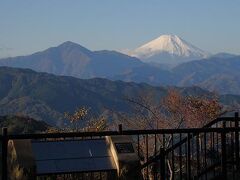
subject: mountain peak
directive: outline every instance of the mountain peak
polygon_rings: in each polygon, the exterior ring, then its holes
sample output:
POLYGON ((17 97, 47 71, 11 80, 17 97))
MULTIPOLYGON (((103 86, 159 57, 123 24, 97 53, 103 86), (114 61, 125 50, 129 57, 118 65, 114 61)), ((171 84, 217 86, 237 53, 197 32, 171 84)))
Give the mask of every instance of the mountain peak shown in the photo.
POLYGON ((162 35, 152 41, 181 41, 181 38, 176 35, 166 34, 164 35, 162 35))
MULTIPOLYGON (((139 50, 156 51, 166 51, 173 54, 177 52, 176 51, 182 50, 186 45, 185 46, 186 42, 185 43, 182 39, 175 35, 162 35, 155 39, 142 46, 138 48, 139 50)), ((182 52, 181 52, 179 53, 184 53, 182 52)))
POLYGON ((57 47, 79 47, 77 46, 84 47, 82 46, 77 43, 71 41, 68 41, 64 42, 57 47))
POLYGON ((74 50, 81 51, 87 54, 91 54, 92 52, 88 49, 83 46, 82 46, 79 44, 74 42, 68 41, 65 42, 56 47, 57 48, 58 48, 64 51, 70 51, 74 50))
MULTIPOLYGON (((186 41, 176 35, 162 35, 157 38, 139 47, 130 53, 130 55, 140 58, 140 59, 148 61, 149 58, 152 58, 156 56, 162 55, 164 54, 165 61, 169 61, 168 60, 166 56, 167 54, 172 57, 179 57, 187 59, 190 58, 190 59, 201 58, 205 57, 207 53, 206 53, 202 50, 198 48, 186 41)), ((158 57, 155 61, 160 58, 158 57)))

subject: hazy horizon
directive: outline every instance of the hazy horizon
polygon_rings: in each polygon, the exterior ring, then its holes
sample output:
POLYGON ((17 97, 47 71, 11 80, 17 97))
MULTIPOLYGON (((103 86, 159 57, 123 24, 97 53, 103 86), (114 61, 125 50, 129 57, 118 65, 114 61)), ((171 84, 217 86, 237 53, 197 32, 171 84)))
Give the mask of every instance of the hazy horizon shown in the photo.
POLYGON ((66 41, 72 41, 92 50, 116 50, 133 49, 164 34, 172 34, 177 35, 185 40, 202 49, 211 53, 225 52, 229 53, 240 54, 239 41, 240 24, 238 22, 240 2, 234 1, 220 1, 214 0, 210 2, 205 0, 197 2, 186 0, 179 2, 171 2, 151 0, 147 2, 142 0, 124 1, 115 2, 107 0, 101 1, 94 0, 90 1, 66 1, 62 0, 42 1, 32 1, 28 0, 22 1, 13 0, 11 1, 0 1, 0 36, 0 58, 11 56, 26 55, 58 45, 66 41))

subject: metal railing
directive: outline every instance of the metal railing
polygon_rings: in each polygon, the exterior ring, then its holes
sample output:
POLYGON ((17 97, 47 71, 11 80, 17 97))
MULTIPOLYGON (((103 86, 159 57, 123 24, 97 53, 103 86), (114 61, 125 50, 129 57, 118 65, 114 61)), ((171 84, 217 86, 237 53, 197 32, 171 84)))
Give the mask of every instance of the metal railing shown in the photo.
POLYGON ((101 138, 104 136, 113 136, 130 135, 134 140, 138 155, 141 161, 142 166, 141 167, 142 173, 145 179, 208 179, 221 176, 222 179, 237 179, 240 177, 238 173, 239 163, 239 134, 240 130, 238 113, 235 113, 235 117, 218 118, 202 128, 176 129, 164 129, 142 130, 124 130, 120 124, 118 131, 88 132, 55 133, 39 134, 26 134, 16 135, 8 134, 6 128, 4 128, 0 139, 2 143, 2 179, 7 180, 8 174, 7 162, 8 146, 8 141, 18 139, 49 140, 64 140, 73 138, 76 139, 90 139, 101 138))
POLYGON ((154 179, 212 179, 217 177, 223 179, 240 179, 239 173, 237 173, 239 168, 239 120, 238 113, 235 113, 235 117, 218 118, 200 129, 189 129, 190 131, 180 132, 176 131, 170 135, 171 143, 170 147, 162 147, 158 154, 142 165, 142 169, 148 167, 154 164, 160 167, 160 173, 155 171, 154 179))

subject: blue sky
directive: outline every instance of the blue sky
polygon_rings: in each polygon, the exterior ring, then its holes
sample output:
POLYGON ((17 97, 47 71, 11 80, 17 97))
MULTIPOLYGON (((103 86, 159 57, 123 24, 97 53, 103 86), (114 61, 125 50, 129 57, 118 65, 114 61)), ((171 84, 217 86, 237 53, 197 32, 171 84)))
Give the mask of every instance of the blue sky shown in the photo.
POLYGON ((236 0, 136 0, 41 0, 37 1, 29 0, 0 0, 0 57, 20 55, 28 54, 54 46, 69 40, 80 44, 92 50, 109 49, 117 50, 130 49, 134 48, 163 34, 175 34, 204 50, 214 53, 219 52, 228 52, 240 54, 240 1, 236 0))

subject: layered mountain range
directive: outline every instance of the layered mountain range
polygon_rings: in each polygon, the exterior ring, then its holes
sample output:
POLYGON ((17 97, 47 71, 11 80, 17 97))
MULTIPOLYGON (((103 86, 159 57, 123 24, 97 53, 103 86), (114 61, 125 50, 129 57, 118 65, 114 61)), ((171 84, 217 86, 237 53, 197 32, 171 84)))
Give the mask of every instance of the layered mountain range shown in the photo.
POLYGON ((234 56, 236 57, 227 58, 211 57, 211 58, 183 63, 175 67, 170 70, 161 70, 156 67, 148 67, 147 69, 144 67, 139 67, 135 68, 129 73, 124 74, 114 77, 115 80, 120 79, 125 81, 144 82, 154 85, 171 85, 183 87, 184 86, 198 86, 211 91, 214 91, 221 94, 240 94, 240 82, 239 78, 240 74, 240 56, 234 56))
POLYGON ((0 59, 0 66, 5 66, 23 68, 28 68, 40 72, 45 72, 58 75, 71 76, 84 79, 97 78, 106 78, 112 80, 121 80, 129 82, 142 82, 157 86, 198 86, 207 90, 216 91, 221 94, 240 94, 240 83, 239 79, 240 71, 240 56, 224 53, 214 55, 210 55, 180 38, 173 35, 164 35, 132 51, 132 56, 127 55, 114 51, 92 51, 78 44, 69 41, 62 44, 31 55, 8 58, 0 59), (166 68, 172 62, 177 62, 174 67, 166 68), (153 62, 151 59, 155 59, 153 62))
MULTIPOLYGON (((49 124, 55 126, 64 126, 66 122, 64 118, 64 112, 74 112, 79 107, 83 106, 91 109, 90 112, 92 117, 102 115, 111 120, 112 112, 132 114, 132 104, 125 99, 129 98, 137 98, 140 96, 145 96, 149 95, 154 96, 156 101, 159 101, 162 97, 166 95, 169 88, 165 87, 156 87, 141 83, 129 83, 121 81, 112 81, 105 79, 98 78, 85 80, 67 76, 58 76, 46 73, 41 73, 26 69, 4 67, 0 67, 0 115, 7 115, 11 114, 26 115, 38 120, 43 120, 49 124)), ((184 95, 187 95, 211 97, 213 94, 207 91, 197 87, 190 87, 186 88, 175 88, 184 95)), ((240 96, 232 95, 221 95, 220 98, 221 102, 226 105, 240 105, 240 96)))

